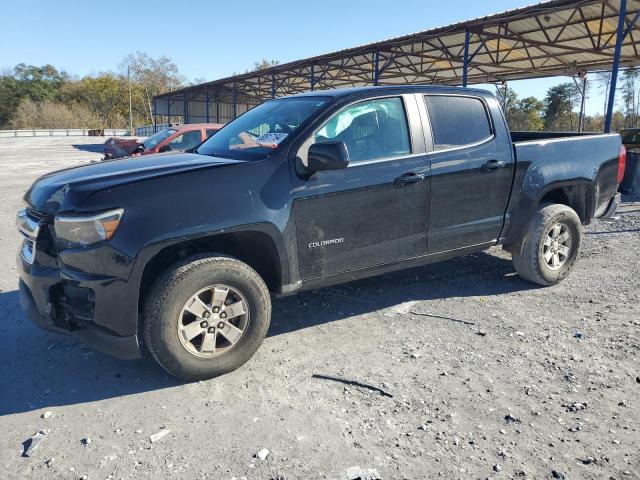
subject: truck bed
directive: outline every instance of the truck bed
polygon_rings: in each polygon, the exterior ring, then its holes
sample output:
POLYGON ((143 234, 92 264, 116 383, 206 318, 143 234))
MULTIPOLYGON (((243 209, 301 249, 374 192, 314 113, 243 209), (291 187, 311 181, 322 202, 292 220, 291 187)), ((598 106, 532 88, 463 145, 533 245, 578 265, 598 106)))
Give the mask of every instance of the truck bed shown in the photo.
POLYGON ((550 185, 556 182, 566 182, 574 185, 589 184, 596 186, 592 193, 596 217, 603 213, 617 190, 618 186, 616 180, 621 141, 619 134, 603 134, 564 132, 511 132, 514 152, 520 171, 528 171, 524 179, 523 190, 536 189, 543 185, 550 185))

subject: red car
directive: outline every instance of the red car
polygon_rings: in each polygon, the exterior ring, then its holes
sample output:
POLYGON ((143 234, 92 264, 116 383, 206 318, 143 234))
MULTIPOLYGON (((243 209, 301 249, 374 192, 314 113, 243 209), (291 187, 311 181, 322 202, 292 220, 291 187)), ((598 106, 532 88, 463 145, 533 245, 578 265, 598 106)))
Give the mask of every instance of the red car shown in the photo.
POLYGON ((107 140, 104 145, 104 160, 114 159, 134 155, 141 155, 152 154, 170 151, 183 151, 194 147, 222 128, 223 124, 211 123, 203 123, 199 124, 187 124, 174 126, 161 130, 141 141, 134 139, 112 137, 107 140))

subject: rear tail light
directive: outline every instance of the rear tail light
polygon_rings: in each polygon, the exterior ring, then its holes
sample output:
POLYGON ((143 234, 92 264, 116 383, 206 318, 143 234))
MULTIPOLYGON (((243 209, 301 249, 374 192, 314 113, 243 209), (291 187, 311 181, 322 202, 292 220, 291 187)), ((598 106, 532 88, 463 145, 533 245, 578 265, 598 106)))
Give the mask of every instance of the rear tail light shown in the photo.
POLYGON ((620 145, 619 155, 618 170, 617 172, 616 183, 620 184, 622 181, 624 176, 626 163, 626 149, 624 145, 620 145))

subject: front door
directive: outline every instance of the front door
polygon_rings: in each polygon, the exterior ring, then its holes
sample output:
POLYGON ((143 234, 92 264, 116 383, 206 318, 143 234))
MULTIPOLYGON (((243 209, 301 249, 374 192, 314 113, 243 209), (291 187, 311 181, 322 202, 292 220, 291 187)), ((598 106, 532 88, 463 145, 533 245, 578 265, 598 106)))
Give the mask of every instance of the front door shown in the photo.
POLYGON ((347 146, 350 162, 346 169, 318 172, 307 179, 298 178, 295 190, 294 210, 297 228, 298 250, 301 278, 306 280, 387 263, 426 254, 427 207, 430 164, 426 155, 415 95, 398 95, 365 100, 344 107, 328 120, 299 150, 298 157, 304 162, 306 148, 313 143, 328 141, 343 141, 347 146))

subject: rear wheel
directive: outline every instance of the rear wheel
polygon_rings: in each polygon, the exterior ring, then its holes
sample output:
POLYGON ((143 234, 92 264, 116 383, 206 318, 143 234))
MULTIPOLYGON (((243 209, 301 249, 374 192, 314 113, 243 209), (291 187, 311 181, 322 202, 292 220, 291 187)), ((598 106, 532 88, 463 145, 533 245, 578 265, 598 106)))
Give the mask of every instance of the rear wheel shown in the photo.
POLYGON ((581 242, 582 233, 580 220, 575 211, 566 205, 553 204, 542 206, 536 213, 523 240, 512 251, 514 267, 521 277, 538 284, 546 286, 556 284, 565 278, 570 272, 577 258, 581 242))
POLYGON ((270 323, 271 309, 269 292, 262 278, 249 266, 235 259, 227 257, 192 258, 172 269, 155 282, 148 295, 145 304, 144 335, 149 350, 161 366, 171 374, 186 380, 198 380, 214 377, 236 369, 247 361, 259 347, 267 332, 270 323))

